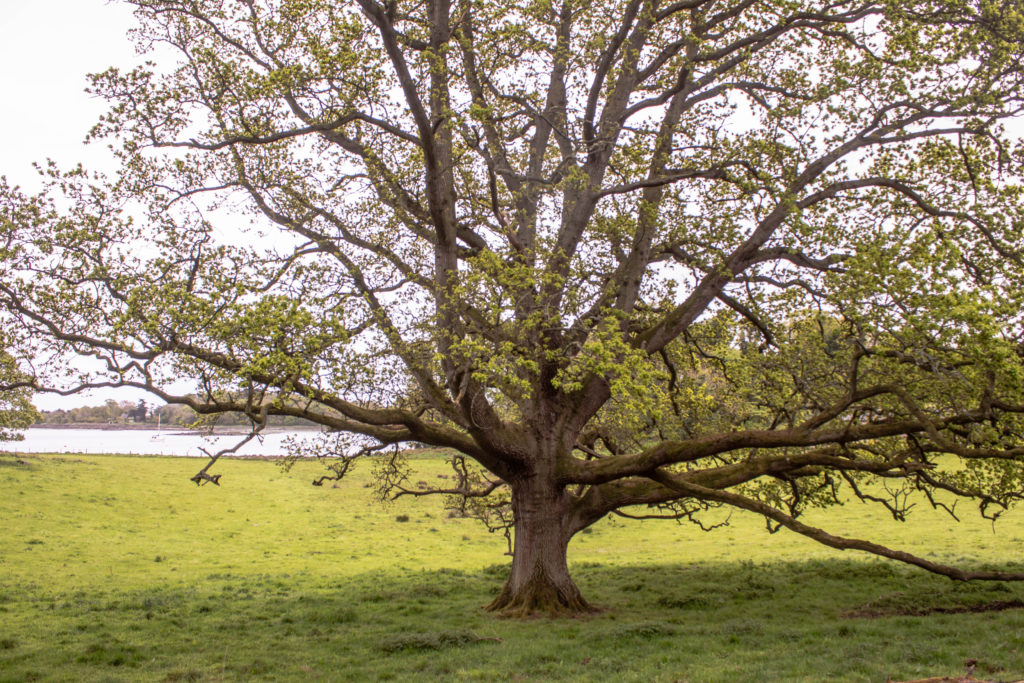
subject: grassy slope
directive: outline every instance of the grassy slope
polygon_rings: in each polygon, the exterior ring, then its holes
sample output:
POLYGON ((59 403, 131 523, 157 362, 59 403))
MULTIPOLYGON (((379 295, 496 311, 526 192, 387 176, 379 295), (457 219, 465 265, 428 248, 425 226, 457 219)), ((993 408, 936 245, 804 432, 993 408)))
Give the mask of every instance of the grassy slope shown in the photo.
MULTIPOLYGON (((452 678, 472 680, 857 681, 959 674, 967 657, 981 660, 976 674, 1002 679, 1024 678, 1024 610, 846 619, 842 614, 866 606, 880 613, 1024 599, 1024 587, 995 584, 960 584, 857 555, 844 555, 786 533, 768 536, 757 518, 734 514, 731 527, 706 534, 689 525, 606 520, 573 542, 573 571, 585 595, 607 610, 581 620, 511 622, 494 618, 480 609, 499 589, 505 573, 504 541, 470 520, 446 518, 438 500, 403 500, 385 508, 371 498, 368 467, 335 488, 309 486, 318 466, 302 462, 288 474, 266 461, 232 461, 221 464, 223 486, 197 488, 188 481, 197 460, 103 456, 21 457, 26 464, 0 457, 0 516, 0 680, 398 680, 452 678)), ((908 526, 887 521, 857 503, 838 509, 829 529, 842 533, 870 535, 925 554, 970 565, 1021 563, 1024 515, 1014 514, 993 528, 980 520, 953 527, 946 518, 921 507, 908 526)), ((445 473, 443 461, 426 458, 417 463, 425 481, 445 473)))

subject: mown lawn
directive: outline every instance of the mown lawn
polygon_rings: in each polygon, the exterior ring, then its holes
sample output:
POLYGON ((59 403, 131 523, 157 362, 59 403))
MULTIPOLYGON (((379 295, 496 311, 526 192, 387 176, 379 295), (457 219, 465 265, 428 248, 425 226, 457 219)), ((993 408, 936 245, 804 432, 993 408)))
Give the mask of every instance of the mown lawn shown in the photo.
MULTIPOLYGON (((959 584, 861 555, 841 554, 785 532, 768 536, 757 518, 735 513, 729 527, 706 534, 691 525, 606 520, 573 542, 573 571, 585 596, 604 610, 586 619, 512 621, 495 618, 480 608, 498 592, 506 570, 505 541, 471 520, 448 517, 437 499, 402 500, 385 508, 373 499, 368 466, 334 488, 310 486, 319 466, 301 462, 289 473, 266 461, 234 460, 219 464, 222 486, 196 488, 188 479, 201 464, 188 458, 65 456, 0 456, 0 680, 191 681, 250 680, 815 681, 879 681, 963 674, 965 659, 979 660, 975 676, 999 680, 1024 679, 1024 608, 970 611, 1024 603, 1024 585, 959 584)), ((973 518, 958 526, 921 505, 903 526, 853 502, 814 519, 840 534, 867 535, 940 559, 975 566, 1023 567, 1024 516, 1014 512, 995 526, 973 518)), ((421 479, 431 481, 448 472, 442 458, 428 455, 415 459, 421 479)))

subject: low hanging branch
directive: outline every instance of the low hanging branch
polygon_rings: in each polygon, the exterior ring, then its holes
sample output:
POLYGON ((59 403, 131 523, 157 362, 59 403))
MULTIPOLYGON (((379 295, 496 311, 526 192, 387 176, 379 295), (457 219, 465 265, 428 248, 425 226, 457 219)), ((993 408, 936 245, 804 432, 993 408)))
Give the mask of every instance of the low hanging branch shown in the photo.
POLYGON ((1024 581, 1024 572, 970 571, 936 563, 903 551, 894 550, 873 542, 836 536, 818 528, 807 525, 771 506, 735 493, 707 488, 698 485, 681 482, 654 472, 649 475, 651 479, 684 495, 707 501, 715 501, 762 515, 793 531, 830 547, 842 550, 859 550, 919 567, 933 573, 961 581, 978 580, 1007 581, 1024 581))
POLYGON ((208 482, 218 486, 222 474, 210 475, 208 471, 221 457, 237 453, 241 448, 254 439, 262 439, 261 433, 266 425, 266 412, 264 411, 258 416, 263 419, 254 420, 251 431, 232 446, 220 450, 215 453, 210 453, 206 448, 200 447, 200 449, 209 459, 202 469, 190 478, 197 486, 201 486, 208 482))

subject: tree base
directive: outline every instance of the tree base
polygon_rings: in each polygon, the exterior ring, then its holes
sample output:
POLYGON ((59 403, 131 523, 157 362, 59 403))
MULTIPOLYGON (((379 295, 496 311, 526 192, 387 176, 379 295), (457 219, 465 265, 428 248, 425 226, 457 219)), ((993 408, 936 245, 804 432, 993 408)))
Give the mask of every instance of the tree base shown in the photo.
POLYGON ((599 611, 585 600, 574 583, 570 580, 562 585, 558 585, 546 577, 536 574, 516 589, 512 588, 512 578, 508 580, 497 598, 485 607, 486 611, 494 612, 503 618, 562 617, 575 617, 595 613, 599 611))

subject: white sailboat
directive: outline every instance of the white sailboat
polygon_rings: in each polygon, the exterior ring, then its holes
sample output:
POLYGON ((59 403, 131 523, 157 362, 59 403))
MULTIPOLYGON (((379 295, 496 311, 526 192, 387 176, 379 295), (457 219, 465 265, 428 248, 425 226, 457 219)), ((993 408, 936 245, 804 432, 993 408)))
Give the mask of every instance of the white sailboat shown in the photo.
POLYGON ((161 431, 161 417, 158 413, 158 420, 157 433, 151 436, 151 441, 164 441, 164 437, 161 431))

